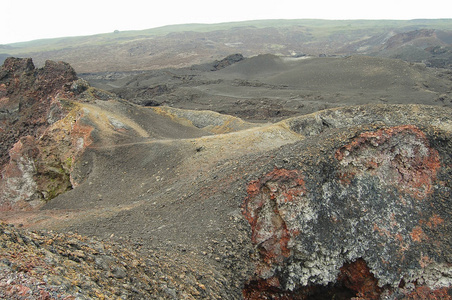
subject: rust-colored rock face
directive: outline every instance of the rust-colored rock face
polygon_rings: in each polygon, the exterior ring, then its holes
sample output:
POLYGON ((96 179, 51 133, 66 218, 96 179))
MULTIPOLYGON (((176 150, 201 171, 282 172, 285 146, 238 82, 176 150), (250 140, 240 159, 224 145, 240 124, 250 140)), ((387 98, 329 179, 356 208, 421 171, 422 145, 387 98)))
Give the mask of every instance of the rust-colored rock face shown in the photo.
MULTIPOLYGON (((358 131, 340 146, 330 146, 329 151, 324 147, 314 163, 308 160, 299 163, 299 168, 289 169, 275 169, 248 184, 247 195, 242 207, 242 213, 251 226, 251 240, 255 248, 255 274, 246 285, 243 294, 246 299, 324 299, 318 296, 322 294, 341 299, 348 299, 353 296, 359 299, 407 298, 412 299, 448 299, 452 283, 449 208, 451 197, 450 175, 451 170, 450 142, 446 136, 437 136, 433 130, 428 133, 413 125, 399 125, 358 131)), ((314 151, 300 147, 299 151, 314 151)))
POLYGON ((378 282, 371 272, 365 261, 362 259, 357 259, 356 261, 349 263, 344 264, 340 269, 340 273, 337 280, 345 287, 356 293, 358 298, 367 299, 379 299, 382 289, 378 286, 378 282))
POLYGON ((74 184, 70 174, 74 162, 91 142, 90 134, 93 128, 81 123, 83 113, 74 101, 79 100, 86 87, 80 84, 72 67, 63 62, 47 61, 43 68, 35 69, 31 59, 7 58, 0 71, 0 210, 31 209, 38 207, 44 203, 42 200, 48 200, 72 188, 74 184))
POLYGON ((2 173, 2 181, 0 181, 1 192, 0 211, 9 210, 16 208, 27 208, 28 205, 22 201, 24 198, 30 201, 34 199, 37 187, 34 177, 36 170, 34 161, 38 153, 34 139, 29 136, 19 140, 9 152, 10 158, 10 163, 6 165, 2 173))
MULTIPOLYGON (((257 247, 260 262, 257 268, 257 272, 259 276, 266 279, 271 278, 278 266, 283 264, 284 260, 292 254, 288 244, 290 240, 300 233, 294 225, 297 217, 302 213, 304 208, 302 204, 306 191, 302 174, 297 171, 293 171, 282 169, 276 169, 261 179, 250 183, 247 190, 249 195, 242 208, 243 214, 250 224, 252 231, 252 241, 257 247)), ((276 277, 267 282, 279 288, 280 284, 276 277)))
POLYGON ((450 294, 450 289, 444 288, 433 290, 428 287, 424 286, 420 286, 422 287, 417 287, 414 291, 409 293, 404 296, 404 299, 421 300, 448 300, 452 299, 451 292, 450 294))
POLYGON ((58 99, 58 95, 64 98, 70 98, 69 91, 70 83, 77 79, 75 72, 68 64, 62 62, 58 62, 47 61, 44 67, 36 70, 31 59, 7 58, 0 70, 0 137, 2 141, 0 145, 0 168, 9 160, 7 152, 21 137, 29 135, 36 138, 43 134, 47 127, 51 124, 63 118, 67 112, 58 99))
POLYGON ((430 147, 425 134, 416 127, 411 125, 405 125, 363 133, 349 144, 344 146, 336 152, 335 156, 341 163, 345 170, 340 175, 344 182, 349 181, 355 176, 360 176, 366 173, 370 174, 379 178, 381 182, 389 184, 418 199, 423 199, 431 193, 433 188, 432 184, 436 178, 437 170, 440 166, 438 151, 430 147))

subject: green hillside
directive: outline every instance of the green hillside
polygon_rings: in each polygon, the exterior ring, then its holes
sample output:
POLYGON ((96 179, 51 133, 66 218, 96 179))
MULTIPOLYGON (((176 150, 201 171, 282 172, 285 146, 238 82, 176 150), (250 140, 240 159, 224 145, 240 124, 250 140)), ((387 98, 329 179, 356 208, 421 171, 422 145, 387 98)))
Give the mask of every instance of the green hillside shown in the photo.
MULTIPOLYGON (((428 41, 419 46, 421 51, 429 47, 450 45, 452 38, 452 19, 388 20, 332 20, 302 19, 300 20, 264 20, 211 24, 194 24, 174 25, 135 31, 119 31, 88 36, 52 38, 4 45, 0 45, 0 64, 7 56, 32 57, 37 65, 42 65, 46 59, 65 61, 73 65, 77 72, 88 72, 146 70, 167 67, 182 67, 214 60, 233 53, 241 53, 246 56, 250 56, 267 53, 285 56, 299 54, 318 55, 324 53, 328 55, 351 55, 356 54, 379 55, 382 47, 387 40, 400 34, 426 30, 425 35, 431 34, 430 30, 434 31, 433 38, 427 35, 428 41)), ((431 54, 423 55, 410 48, 410 51, 416 53, 415 57, 424 60, 430 58, 431 54)), ((389 56, 413 57, 393 50, 389 56)), ((404 42, 407 37, 402 37, 399 41, 404 42)))

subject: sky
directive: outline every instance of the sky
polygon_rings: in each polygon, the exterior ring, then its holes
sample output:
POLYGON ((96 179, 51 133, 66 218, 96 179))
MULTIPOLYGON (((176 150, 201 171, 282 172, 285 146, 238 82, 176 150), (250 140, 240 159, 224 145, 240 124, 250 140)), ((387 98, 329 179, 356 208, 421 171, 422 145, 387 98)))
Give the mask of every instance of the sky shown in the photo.
POLYGON ((299 1, 289 0, 257 1, 235 0, 216 1, 212 0, 162 0, 156 1, 134 0, 119 1, 111 0, 79 0, 75 1, 55 0, 0 0, 0 44, 5 44, 38 39, 71 36, 89 35, 107 32, 146 29, 175 24, 196 23, 214 23, 266 19, 395 19, 400 20, 419 19, 452 18, 452 1, 444 0, 415 1, 411 0, 375 0, 371 1, 359 0, 321 0, 299 1))

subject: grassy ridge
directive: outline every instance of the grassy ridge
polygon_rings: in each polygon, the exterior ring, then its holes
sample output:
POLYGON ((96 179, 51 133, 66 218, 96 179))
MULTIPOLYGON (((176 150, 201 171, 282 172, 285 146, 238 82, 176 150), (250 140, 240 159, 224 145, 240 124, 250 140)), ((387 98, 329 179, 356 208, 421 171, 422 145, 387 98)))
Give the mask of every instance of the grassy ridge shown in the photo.
POLYGON ((376 32, 382 29, 386 29, 390 28, 402 30, 414 30, 423 28, 448 29, 452 28, 452 19, 429 19, 407 20, 330 20, 308 19, 296 19, 294 20, 260 20, 211 24, 194 24, 172 25, 143 30, 137 30, 106 33, 87 36, 69 37, 65 37, 30 41, 10 44, 4 46, 0 45, 0 49, 11 55, 22 55, 30 53, 88 46, 115 44, 140 39, 147 39, 174 33, 189 31, 198 32, 208 32, 226 30, 230 30, 239 27, 247 27, 262 28, 273 27, 279 29, 296 26, 301 27, 306 27, 314 38, 322 38, 340 32, 344 32, 369 30, 369 33, 376 32))

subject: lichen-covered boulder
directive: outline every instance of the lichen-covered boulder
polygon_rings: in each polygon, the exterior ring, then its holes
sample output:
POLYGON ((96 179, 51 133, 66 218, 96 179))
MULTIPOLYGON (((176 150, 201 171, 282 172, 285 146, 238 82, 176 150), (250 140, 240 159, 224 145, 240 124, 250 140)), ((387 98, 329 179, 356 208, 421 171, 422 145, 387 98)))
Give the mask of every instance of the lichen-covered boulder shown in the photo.
POLYGON ((242 213, 251 226, 251 239, 255 249, 255 272, 244 291, 245 299, 261 299, 267 297, 274 299, 309 299, 317 294, 352 295, 362 299, 434 297, 441 300, 450 298, 452 282, 452 225, 451 221, 452 197, 452 150, 451 111, 441 111, 425 107, 372 107, 362 108, 338 109, 318 113, 313 117, 305 117, 289 121, 290 127, 307 136, 302 142, 281 148, 275 155, 273 163, 276 167, 248 184, 247 196, 242 205, 242 213), (367 125, 358 124, 367 118, 367 125), (431 119, 427 123, 427 114, 431 119))

